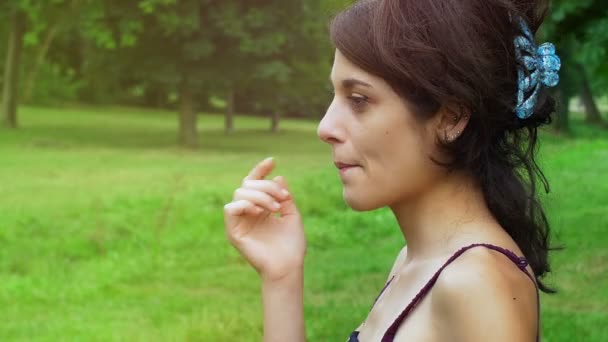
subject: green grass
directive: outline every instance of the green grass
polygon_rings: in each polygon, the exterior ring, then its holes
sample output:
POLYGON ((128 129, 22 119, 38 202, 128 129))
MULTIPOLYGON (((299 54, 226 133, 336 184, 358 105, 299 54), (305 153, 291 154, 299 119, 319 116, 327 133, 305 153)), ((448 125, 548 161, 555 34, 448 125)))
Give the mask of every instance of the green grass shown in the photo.
MULTIPOLYGON (((340 181, 331 164, 330 148, 316 139, 316 122, 282 121, 283 132, 274 136, 266 132, 268 120, 237 117, 235 135, 226 138, 222 133, 223 117, 205 114, 200 117, 201 150, 184 151, 175 146, 177 120, 172 113, 119 108, 59 109, 21 108, 21 130, 0 132, 0 341, 261 341, 262 328, 259 279, 224 239, 222 208, 253 163, 269 155, 276 157, 278 167, 274 174, 286 175, 304 217, 309 243, 306 271, 305 308, 309 341, 342 341, 362 321, 381 286, 403 240, 389 210, 360 213, 350 212, 341 199, 340 181), (368 247, 371 241, 376 247, 371 252, 368 247)), ((546 280, 560 291, 557 295, 542 297, 543 341, 608 341, 608 192, 608 133, 574 122, 575 140, 543 134, 540 160, 553 189, 546 199, 548 214, 553 225, 554 241, 567 247, 552 256, 554 273, 546 280)))

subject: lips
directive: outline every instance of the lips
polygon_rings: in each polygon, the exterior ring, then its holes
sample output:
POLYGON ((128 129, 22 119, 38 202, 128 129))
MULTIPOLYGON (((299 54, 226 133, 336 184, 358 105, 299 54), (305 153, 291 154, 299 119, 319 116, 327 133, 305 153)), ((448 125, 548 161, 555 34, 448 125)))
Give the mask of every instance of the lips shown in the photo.
POLYGON ((335 162, 335 166, 340 169, 344 169, 345 168, 358 166, 360 165, 354 164, 352 164, 340 162, 335 162))

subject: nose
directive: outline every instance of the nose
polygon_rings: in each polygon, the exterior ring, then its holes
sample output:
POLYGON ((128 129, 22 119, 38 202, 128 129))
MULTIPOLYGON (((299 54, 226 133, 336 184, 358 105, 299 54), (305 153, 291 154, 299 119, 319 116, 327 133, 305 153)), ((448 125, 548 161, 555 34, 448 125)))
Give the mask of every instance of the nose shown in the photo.
POLYGON ((338 110, 335 99, 334 99, 328 108, 325 114, 321 120, 317 128, 317 135, 322 141, 332 145, 336 143, 344 140, 344 131, 339 127, 338 122, 338 110))

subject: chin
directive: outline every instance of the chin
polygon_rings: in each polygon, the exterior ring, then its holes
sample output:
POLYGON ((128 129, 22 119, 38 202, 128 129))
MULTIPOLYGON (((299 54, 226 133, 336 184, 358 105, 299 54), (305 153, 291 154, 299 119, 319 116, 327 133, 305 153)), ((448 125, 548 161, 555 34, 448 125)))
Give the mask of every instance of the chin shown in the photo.
POLYGON ((363 196, 352 196, 354 195, 349 193, 345 189, 343 192, 343 198, 346 203, 349 207, 355 211, 361 212, 374 210, 386 206, 376 201, 370 201, 370 199, 363 196))

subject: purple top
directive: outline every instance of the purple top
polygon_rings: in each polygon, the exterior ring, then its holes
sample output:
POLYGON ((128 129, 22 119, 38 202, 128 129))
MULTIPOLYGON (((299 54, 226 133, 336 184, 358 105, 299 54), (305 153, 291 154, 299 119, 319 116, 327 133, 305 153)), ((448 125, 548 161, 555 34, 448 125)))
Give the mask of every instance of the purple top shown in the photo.
MULTIPOLYGON (((430 291, 438 278, 442 270, 466 251, 472 248, 482 246, 499 252, 506 256, 522 270, 532 281, 536 287, 536 283, 531 275, 526 270, 528 263, 525 257, 519 257, 513 252, 507 249, 494 245, 482 243, 477 243, 462 248, 457 251, 442 265, 408 305, 394 321, 383 336, 381 342, 391 342, 393 341, 399 327, 407 317, 430 291)), ((358 338, 359 332, 355 330, 350 336, 348 342, 359 342, 358 338)), ((538 288, 537 289, 537 321, 538 323, 540 312, 540 306, 538 288)), ((384 291, 395 277, 393 276, 384 287, 374 302, 374 305, 384 291)), ((537 328, 536 341, 540 340, 540 333, 537 322, 537 328)))

